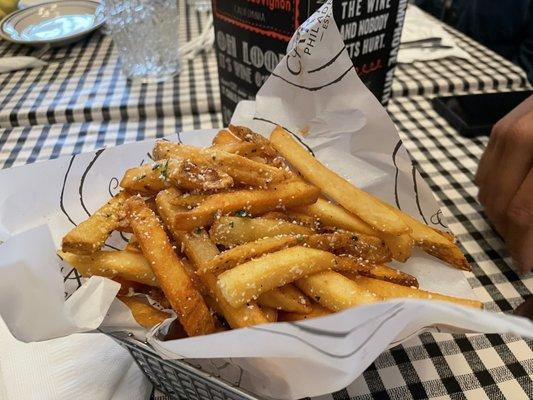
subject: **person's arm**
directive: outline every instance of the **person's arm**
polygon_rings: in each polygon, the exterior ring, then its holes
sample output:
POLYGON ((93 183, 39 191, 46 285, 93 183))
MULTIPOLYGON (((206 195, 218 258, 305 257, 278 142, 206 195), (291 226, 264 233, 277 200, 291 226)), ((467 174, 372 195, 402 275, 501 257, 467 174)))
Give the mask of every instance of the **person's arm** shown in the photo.
POLYGON ((517 266, 525 273, 533 270, 533 95, 512 111, 495 125, 492 131, 488 145, 481 159, 476 176, 475 181, 479 188, 478 198, 491 222, 504 239, 512 257, 517 266))

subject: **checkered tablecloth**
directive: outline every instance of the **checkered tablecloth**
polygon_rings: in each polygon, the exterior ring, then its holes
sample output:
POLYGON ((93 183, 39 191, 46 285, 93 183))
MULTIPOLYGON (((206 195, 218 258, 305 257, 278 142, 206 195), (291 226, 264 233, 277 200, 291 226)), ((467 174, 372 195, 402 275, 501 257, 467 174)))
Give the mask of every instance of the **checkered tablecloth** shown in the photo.
MULTIPOLYGON (((0 74, 0 128, 36 125, 127 120, 136 121, 152 118, 175 117, 176 129, 181 129, 181 117, 192 116, 193 127, 198 128, 211 117, 215 123, 220 109, 217 66, 214 51, 183 62, 183 70, 176 78, 162 83, 136 84, 128 82, 120 67, 117 54, 110 37, 95 33, 86 39, 71 46, 50 51, 43 58, 60 59, 45 67, 0 74)), ((192 39, 201 32, 207 19, 207 14, 191 12, 184 1, 179 1, 180 15, 179 35, 181 44, 192 39)), ((32 55, 36 51, 28 47, 11 45, 5 41, 0 41, 0 57, 15 55, 32 55)))
MULTIPOLYGON (((457 58, 448 58, 431 61, 422 61, 405 64, 399 64, 396 68, 392 89, 392 97, 423 95, 441 95, 467 93, 519 90, 529 86, 526 74, 522 68, 503 58, 491 50, 453 28, 443 24, 444 28, 451 36, 455 43, 472 57, 468 60, 457 58)), ((427 18, 434 20, 435 24, 442 24, 438 20, 426 13, 427 18)))
MULTIPOLYGON (((174 117, 179 130, 182 117, 192 115, 195 128, 201 127, 201 119, 211 118, 215 121, 220 110, 216 59, 214 51, 185 62, 183 72, 172 81, 141 85, 128 82, 121 70, 116 52, 109 37, 96 33, 83 41, 66 48, 54 50, 44 56, 61 59, 44 67, 0 75, 0 128, 36 125, 126 120, 135 121, 151 118, 174 117)), ((393 86, 393 97, 429 94, 444 94, 465 92, 507 90, 523 88, 528 84, 523 70, 484 47, 451 28, 446 28, 462 48, 472 55, 472 61, 457 59, 448 59, 399 65, 396 70, 393 86)), ((179 28, 181 42, 188 41, 201 31, 206 21, 206 14, 193 13, 185 5, 185 1, 179 1, 181 21, 179 28)), ((14 55, 32 55, 35 51, 28 47, 15 46, 0 40, 0 57, 14 55)))
MULTIPOLYGON (((185 63, 181 76, 169 82, 144 85, 129 84, 121 73, 108 38, 96 35, 83 42, 58 52, 58 56, 69 54, 70 58, 41 70, 32 70, 0 75, 0 167, 4 168, 143 139, 171 135, 178 130, 218 127, 221 123, 215 58, 211 53, 185 63)), ((439 333, 426 333, 383 353, 365 373, 346 389, 320 398, 324 400, 437 398, 442 399, 533 399, 533 343, 508 335, 454 335, 439 333)), ((475 200, 476 190, 472 182, 477 163, 486 143, 486 138, 464 139, 433 111, 428 100, 421 97, 397 97, 390 102, 389 109, 404 141, 419 170, 441 202, 450 226, 464 248, 473 267, 468 279, 475 292, 489 310, 509 312, 530 295, 533 289, 533 275, 521 278, 514 272, 503 243, 489 226, 475 200)), ((459 72, 443 61, 428 63, 422 67, 435 74, 415 72, 416 65, 400 67, 395 88, 395 95, 417 93, 421 84, 423 93, 432 93, 434 84, 442 92, 460 90, 477 88, 483 83, 484 88, 501 89, 516 85, 509 65, 478 45, 471 44, 480 53, 478 67, 456 66, 459 72), (508 65, 496 76, 490 68, 504 68, 497 65, 508 65), (398 87, 408 88, 406 92, 398 92, 398 87)), ((181 9, 189 22, 180 26, 182 38, 186 40, 197 33, 203 18, 181 9)), ((28 49, 8 46, 3 42, 0 46, 0 55, 31 53, 28 49)))

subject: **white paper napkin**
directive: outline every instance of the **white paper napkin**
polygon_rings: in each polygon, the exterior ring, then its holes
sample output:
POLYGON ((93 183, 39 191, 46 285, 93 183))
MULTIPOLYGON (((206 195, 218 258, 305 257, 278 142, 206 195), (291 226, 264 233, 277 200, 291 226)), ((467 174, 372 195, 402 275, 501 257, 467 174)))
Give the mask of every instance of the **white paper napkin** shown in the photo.
POLYGON ((93 400, 146 399, 151 386, 126 350, 122 348, 107 336, 99 333, 75 333, 94 330, 101 324, 105 326, 114 321, 110 316, 102 323, 111 304, 115 322, 120 318, 120 322, 134 331, 139 327, 132 319, 128 308, 114 298, 120 286, 116 282, 100 277, 91 277, 65 301, 64 297, 65 289, 60 271, 62 265, 55 253, 55 246, 47 226, 39 226, 9 238, 0 248, 0 399, 89 399, 93 400))
POLYGON ((48 63, 35 57, 27 56, 16 56, 14 57, 6 57, 0 58, 0 73, 10 72, 25 69, 42 67, 47 65, 48 63))
POLYGON ((147 399, 152 386, 128 353, 110 338, 103 334, 97 333, 74 334, 69 336, 40 342, 26 343, 20 342, 11 335, 4 321, 0 318, 0 398, 4 400, 21 400, 25 399, 56 400, 71 399, 84 400, 140 400, 147 399))
POLYGON ((451 35, 446 32, 440 23, 437 23, 415 6, 411 5, 407 9, 402 34, 401 43, 404 44, 430 39, 440 39, 439 47, 405 47, 401 45, 398 56, 398 63, 410 63, 418 61, 423 61, 440 59, 454 57, 465 59, 471 59, 471 56, 457 45, 451 35))

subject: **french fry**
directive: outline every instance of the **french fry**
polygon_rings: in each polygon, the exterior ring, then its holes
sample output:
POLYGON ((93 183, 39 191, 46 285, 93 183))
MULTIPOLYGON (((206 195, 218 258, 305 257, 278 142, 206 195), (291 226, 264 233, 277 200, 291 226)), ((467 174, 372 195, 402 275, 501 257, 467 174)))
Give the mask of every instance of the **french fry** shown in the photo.
POLYGON ((278 312, 276 309, 268 307, 261 307, 261 309, 267 319, 269 323, 277 322, 278 316, 278 312))
POLYGON ((148 195, 164 189, 170 186, 170 182, 168 180, 168 160, 163 160, 152 164, 146 164, 128 169, 121 180, 120 185, 122 188, 130 192, 148 195))
MULTIPOLYGON (((242 142, 238 142, 236 143, 232 143, 219 145, 211 147, 214 149, 221 150, 227 153, 230 153, 238 155, 249 158, 252 157, 256 157, 259 152, 259 145, 254 143, 242 142)), ((253 160, 257 162, 257 158, 253 160)))
POLYGON ((229 130, 237 137, 246 142, 254 143, 259 145, 260 154, 261 154, 269 158, 276 158, 279 154, 274 148, 270 142, 266 138, 261 135, 254 132, 246 127, 241 126, 230 125, 229 130))
POLYGON ((137 240, 134 235, 132 235, 129 240, 124 249, 124 251, 134 252, 137 253, 141 253, 141 252, 138 241, 137 240))
POLYGON ((188 160, 198 165, 204 165, 226 173, 234 179, 236 184, 258 187, 265 187, 272 183, 280 182, 286 179, 290 176, 285 170, 269 165, 256 162, 242 156, 215 149, 200 149, 192 146, 164 141, 158 141, 155 146, 153 154, 156 160, 172 158, 176 158, 188 160))
POLYGON ((270 211, 266 213, 262 215, 261 214, 261 218, 271 219, 278 220, 290 221, 290 220, 289 216, 285 213, 278 211, 270 211))
POLYGON ((481 302, 474 300, 454 297, 426 291, 420 289, 403 286, 392 283, 365 277, 355 277, 353 281, 361 288, 371 291, 382 297, 383 299, 400 298, 406 297, 411 298, 429 299, 446 301, 476 308, 484 308, 481 302))
POLYGON ((316 303, 311 303, 311 311, 308 313, 301 313, 278 311, 278 321, 287 322, 293 322, 311 319, 331 314, 330 310, 321 306, 320 304, 316 303))
MULTIPOLYGON (((204 273, 199 276, 202 281, 209 290, 212 298, 215 300, 217 310, 226 320, 231 327, 236 329, 269 322, 264 314, 255 302, 251 302, 246 305, 235 308, 228 303, 221 292, 217 284, 217 279, 215 275, 211 273, 204 273)), ((196 270, 205 269, 204 265, 210 261, 219 254, 218 249, 204 230, 198 230, 192 233, 172 230, 172 233, 175 239, 194 266, 196 270)), ((159 215, 167 225, 175 217, 176 209, 171 203, 172 199, 176 195, 176 191, 169 189, 159 193, 156 200, 159 215)))
POLYGON ((262 238, 279 236, 280 235, 309 235, 315 233, 312 229, 285 221, 262 218, 223 217, 222 217, 213 223, 209 232, 211 239, 217 244, 227 247, 232 247, 254 241, 262 238))
POLYGON ((121 277, 116 276, 110 279, 120 284, 121 286, 116 296, 123 295, 131 295, 137 293, 148 294, 152 288, 158 290, 158 289, 148 285, 133 281, 128 280, 121 277))
POLYGON ((130 195, 124 192, 120 192, 112 198, 103 206, 87 219, 71 230, 62 240, 62 248, 63 252, 69 252, 77 254, 90 254, 97 251, 102 247, 112 231, 116 230, 124 216, 123 209, 124 202, 130 195))
POLYGON ((416 244, 427 253, 442 260, 451 265, 463 270, 470 271, 471 268, 464 255, 455 243, 448 238, 443 232, 439 232, 401 211, 397 210, 398 214, 411 229, 411 236, 416 244))
POLYGON ((399 285, 418 288, 419 284, 416 277, 396 269, 383 265, 375 265, 365 266, 365 268, 357 269, 342 269, 347 265, 339 260, 338 264, 340 267, 336 270, 350 279, 354 279, 358 276, 363 276, 394 283, 399 285))
POLYGON ((381 233, 381 237, 391 252, 392 258, 400 262, 404 262, 408 260, 412 254, 412 250, 414 242, 410 234, 392 235, 381 233))
POLYGON ((95 275, 110 278, 119 277, 131 281, 153 286, 158 286, 158 283, 150 265, 146 259, 142 254, 129 251, 98 251, 89 255, 81 255, 59 251, 58 254, 61 258, 73 266, 82 276, 87 277, 95 275))
POLYGON ((169 198, 173 207, 181 207, 188 210, 192 209, 196 207, 202 203, 209 196, 205 194, 198 194, 182 193, 175 188, 171 188, 172 197, 169 198))
POLYGON ((304 176, 306 180, 317 186, 329 197, 336 201, 349 211, 355 214, 370 225, 376 230, 394 235, 410 232, 408 226, 376 198, 353 185, 323 165, 294 140, 288 132, 278 126, 271 134, 270 140, 274 148, 280 153, 304 176))
POLYGON ((266 190, 257 189, 247 190, 239 190, 234 192, 214 194, 210 196, 196 208, 178 213, 172 223, 173 229, 180 230, 189 231, 196 228, 210 225, 214 220, 216 215, 221 215, 237 212, 244 212, 250 215, 261 214, 272 210, 281 209, 295 205, 306 204, 313 203, 318 198, 319 190, 315 187, 302 182, 290 181, 292 182, 279 183, 272 186, 266 190))
POLYGON ((283 235, 282 236, 268 237, 234 247, 221 253, 205 264, 199 273, 212 273, 216 275, 243 263, 267 253, 271 253, 299 243, 299 237, 283 235))
POLYGON ((134 196, 126 201, 126 210, 127 216, 134 233, 138 239, 142 252, 147 259, 163 292, 176 312, 181 323, 189 336, 193 336, 211 333, 215 331, 215 326, 213 318, 204 300, 189 277, 181 261, 176 254, 167 236, 163 227, 152 210, 148 207, 140 197, 134 196))
POLYGON ((267 254, 259 258, 251 260, 223 273, 218 276, 218 285, 227 301, 235 307, 242 305, 277 287, 283 286, 305 276, 321 271, 334 268, 336 263, 334 255, 324 251, 297 246, 267 254))
POLYGON ((303 238, 304 245, 309 247, 328 251, 340 255, 346 255, 355 258, 362 263, 366 263, 377 264, 387 262, 391 260, 390 252, 381 239, 376 237, 362 234, 345 232, 336 232, 328 234, 316 234, 303 238))
POLYGON ((123 296, 119 296, 118 299, 126 305, 130 310, 135 320, 142 326, 147 329, 149 329, 165 320, 171 316, 163 311, 159 310, 151 305, 136 297, 123 296))
POLYGON ((216 191, 232 187, 233 185, 233 179, 227 174, 221 171, 217 171, 209 166, 200 166, 193 163, 188 160, 170 159, 157 161, 152 164, 144 165, 127 170, 120 183, 122 188, 131 192, 143 194, 152 194, 169 187, 174 186, 180 189, 194 191, 216 191))
POLYGON ((271 253, 285 248, 300 245, 333 253, 352 256, 347 261, 350 266, 346 269, 353 270, 355 264, 366 271, 370 268, 370 265, 390 261, 388 250, 379 239, 365 235, 337 232, 332 234, 294 235, 282 235, 264 238, 242 244, 225 251, 206 264, 205 269, 199 273, 211 272, 217 275, 240 264, 267 253, 271 253))
POLYGON ((375 303, 382 300, 382 297, 372 292, 365 288, 362 288, 353 281, 334 271, 324 271, 297 280, 294 284, 308 296, 324 307, 334 311, 339 311, 356 306, 375 303))
POLYGON ((372 235, 376 236, 377 231, 358 217, 350 213, 340 206, 332 203, 320 197, 314 204, 298 207, 293 209, 296 211, 320 220, 321 225, 337 227, 346 231, 362 233, 368 235, 372 235))
POLYGON ((229 130, 227 129, 223 129, 218 132, 217 135, 213 138, 212 143, 213 146, 220 146, 242 142, 242 140, 235 135, 229 130))
POLYGON ((443 231, 436 228, 431 227, 431 229, 441 235, 449 241, 453 243, 456 243, 456 239, 453 233, 447 231, 443 231))
POLYGON ((319 198, 316 203, 301 207, 294 209, 305 214, 319 219, 322 225, 327 226, 332 226, 352 232, 356 232, 381 238, 384 241, 391 252, 393 258, 398 261, 404 262, 410 257, 413 245, 413 241, 408 234, 394 235, 390 235, 376 230, 362 220, 356 215, 350 213, 340 206, 331 203, 324 199, 319 198))
POLYGON ((307 297, 299 290, 291 284, 289 284, 278 288, 275 288, 261 295, 257 300, 260 306, 270 307, 277 310, 282 310, 288 312, 293 312, 302 314, 309 313, 312 311, 311 303, 307 297))

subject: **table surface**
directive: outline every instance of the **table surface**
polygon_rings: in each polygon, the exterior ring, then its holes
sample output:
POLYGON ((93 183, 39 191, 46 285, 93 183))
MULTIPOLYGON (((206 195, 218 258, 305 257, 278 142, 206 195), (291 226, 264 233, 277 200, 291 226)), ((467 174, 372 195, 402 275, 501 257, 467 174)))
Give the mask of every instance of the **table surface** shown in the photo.
MULTIPOLYGON (((216 62, 212 52, 184 62, 182 74, 166 83, 140 85, 127 82, 120 71, 115 52, 108 38, 97 34, 80 43, 59 51, 55 56, 70 55, 67 60, 43 68, 0 75, 0 167, 4 168, 143 139, 171 135, 180 130, 220 127, 221 123, 216 62)), ((519 277, 513 269, 504 245, 488 224, 477 201, 473 175, 486 143, 486 138, 468 139, 460 137, 432 108, 427 98, 428 94, 480 90, 498 90, 523 87, 526 83, 524 73, 493 53, 459 34, 458 43, 478 61, 476 65, 458 60, 443 60, 399 66, 393 88, 394 96, 388 109, 415 164, 440 201, 449 227, 457 236, 474 270, 466 277, 488 310, 509 312, 533 292, 533 276, 519 277), (402 97, 422 93, 424 97, 402 97)), ((533 398, 533 343, 510 335, 455 335, 440 333, 425 333, 385 352, 348 388, 320 399, 423 398, 522 399, 533 398)), ((189 23, 180 25, 182 40, 188 40, 201 29, 205 17, 182 10, 189 23)), ((0 42, 0 55, 29 54, 30 50, 0 42)))

